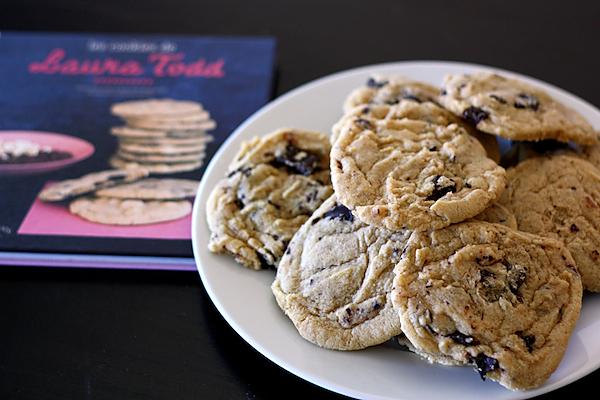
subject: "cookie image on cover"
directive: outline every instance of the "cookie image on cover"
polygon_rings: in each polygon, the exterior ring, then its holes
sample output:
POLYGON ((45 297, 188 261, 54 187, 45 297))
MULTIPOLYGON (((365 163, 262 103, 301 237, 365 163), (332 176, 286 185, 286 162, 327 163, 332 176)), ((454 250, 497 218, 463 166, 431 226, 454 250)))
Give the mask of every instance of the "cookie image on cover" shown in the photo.
POLYGON ((512 390, 525 390, 541 386, 555 370, 562 358, 580 313, 582 298, 582 283, 573 259, 563 244, 556 240, 516 231, 501 225, 482 222, 465 222, 432 232, 414 232, 410 238, 403 256, 395 271, 393 302, 401 320, 402 329, 415 352, 430 362, 452 365, 472 365, 483 378, 489 378, 512 390))
POLYGON ((114 104, 111 108, 112 114, 121 118, 125 121, 126 125, 112 128, 111 133, 117 137, 119 141, 118 150, 110 160, 111 166, 119 168, 143 168, 153 174, 171 174, 190 171, 200 168, 203 164, 206 146, 213 138, 206 132, 215 129, 216 125, 215 121, 211 119, 208 111, 203 108, 202 104, 192 101, 168 99, 147 99, 130 101, 114 104))
POLYGON ((265 136, 245 142, 229 167, 227 175, 213 190, 206 205, 206 213, 210 231, 209 250, 215 253, 227 253, 232 255, 238 263, 252 269, 275 268, 295 233, 310 216, 332 193, 329 170, 329 142, 327 136, 320 133, 293 129, 281 129, 265 136))
POLYGON ((279 264, 272 290, 280 307, 292 321, 302 337, 324 348, 343 350, 357 350, 382 343, 401 333, 399 318, 392 305, 391 296, 394 266, 400 259, 410 232, 395 232, 362 223, 344 206, 333 195, 320 206, 293 237, 279 264))

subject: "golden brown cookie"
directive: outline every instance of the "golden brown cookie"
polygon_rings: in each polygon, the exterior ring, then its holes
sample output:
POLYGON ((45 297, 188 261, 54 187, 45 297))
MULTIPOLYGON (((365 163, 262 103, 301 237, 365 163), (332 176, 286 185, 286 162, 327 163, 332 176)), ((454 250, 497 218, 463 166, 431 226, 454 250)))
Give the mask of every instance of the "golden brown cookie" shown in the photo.
POLYGON ((396 269, 393 294, 394 305, 400 316, 403 331, 417 353, 431 362, 452 365, 472 364, 483 378, 489 378, 512 390, 523 390, 540 386, 559 365, 580 313, 582 294, 581 280, 570 253, 560 241, 512 230, 501 225, 482 222, 465 222, 432 232, 415 232, 411 235, 401 261, 396 269))
POLYGON ((527 160, 508 170, 509 185, 499 202, 505 206, 515 215, 519 230, 533 233, 563 241, 571 253, 582 276, 582 281, 585 289, 596 292, 600 290, 600 173, 593 165, 579 158, 563 155, 555 155, 548 157, 538 157, 527 160))

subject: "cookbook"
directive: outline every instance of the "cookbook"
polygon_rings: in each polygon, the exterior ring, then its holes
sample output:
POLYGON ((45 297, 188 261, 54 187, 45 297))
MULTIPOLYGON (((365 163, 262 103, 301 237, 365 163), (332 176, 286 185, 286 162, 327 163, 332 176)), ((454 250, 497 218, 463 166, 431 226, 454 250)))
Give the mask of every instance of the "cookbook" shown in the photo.
POLYGON ((191 213, 194 196, 207 164, 220 146, 241 122, 270 99, 276 40, 268 37, 231 37, 0 32, 0 265, 60 266, 189 270, 195 269, 191 245, 191 213))

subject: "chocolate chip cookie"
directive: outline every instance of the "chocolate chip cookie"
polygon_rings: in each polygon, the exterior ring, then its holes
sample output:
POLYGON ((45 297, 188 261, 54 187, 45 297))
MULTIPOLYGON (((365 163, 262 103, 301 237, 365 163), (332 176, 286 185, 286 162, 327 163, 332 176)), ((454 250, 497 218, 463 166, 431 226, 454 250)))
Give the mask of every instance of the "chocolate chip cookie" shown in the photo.
POLYGON ((388 77, 384 76, 373 76, 368 79, 365 86, 354 90, 346 99, 343 108, 345 113, 348 112, 358 105, 377 104, 384 104, 391 105, 400 103, 403 100, 411 100, 418 103, 425 102, 435 102, 440 89, 425 83, 411 80, 407 78, 395 76, 388 77))
POLYGON ((491 73, 447 75, 438 101, 446 108, 474 125, 481 131, 501 136, 513 140, 525 140, 534 141, 546 139, 554 139, 565 142, 570 141, 586 145, 596 144, 599 135, 587 121, 577 112, 560 103, 542 90, 524 82, 491 73))
POLYGON ((496 200, 504 189, 506 181, 504 169, 488 158, 482 146, 462 128, 455 124, 446 127, 413 120, 379 120, 366 117, 356 118, 344 127, 331 152, 331 169, 333 186, 340 202, 350 208, 364 222, 393 230, 412 229, 438 229, 475 216, 496 200))
POLYGON ((163 179, 149 178, 135 182, 99 190, 95 192, 95 196, 125 199, 156 200, 165 200, 184 199, 194 197, 196 193, 199 181, 183 179, 163 179))
POLYGON ((70 203, 69 208, 70 212, 92 222, 111 225, 137 225, 152 224, 174 220, 181 218, 189 214, 192 208, 190 202, 185 200, 173 201, 147 201, 135 199, 99 198, 90 197, 77 199, 70 203))
POLYGON ((261 138, 256 138, 243 144, 241 149, 230 166, 227 177, 220 182, 210 195, 206 211, 211 234, 209 248, 213 253, 231 253, 238 262, 249 268, 256 269, 277 266, 292 236, 309 217, 332 192, 329 174, 329 142, 327 137, 320 133, 289 129, 282 129, 261 138))
POLYGON ((600 290, 600 172, 591 164, 578 158, 564 155, 556 155, 548 157, 538 157, 527 160, 508 170, 509 186, 499 201, 513 212, 520 230, 562 240, 570 251, 581 274, 584 288, 596 292, 600 290))
POLYGON ((357 118, 368 117, 383 120, 394 120, 409 119, 422 121, 438 125, 447 126, 451 124, 457 124, 464 128, 473 136, 478 139, 485 149, 488 157, 497 162, 500 160, 500 152, 498 143, 495 136, 478 131, 467 124, 450 112, 444 109, 437 104, 430 101, 424 101, 420 102, 412 99, 402 99, 396 104, 391 105, 381 104, 374 104, 360 105, 348 111, 332 128, 331 143, 334 144, 344 126, 352 120, 357 118))
POLYGON ((130 169, 112 170, 91 173, 75 179, 71 179, 55 183, 41 192, 38 197, 43 201, 50 202, 54 202, 61 201, 92 192, 99 189, 111 187, 119 184, 133 182, 148 176, 148 171, 143 169, 135 168, 130 169))
POLYGON ((431 362, 446 364, 473 365, 482 378, 489 378, 512 390, 524 390, 540 386, 557 367, 564 353, 580 312, 582 296, 581 280, 571 255, 560 241, 516 231, 499 225, 482 222, 465 222, 432 232, 414 232, 409 240, 402 259, 396 268, 393 295, 394 305, 400 316, 403 331, 414 347, 416 352, 431 362))
POLYGON ((281 260, 272 289, 279 305, 288 316, 305 339, 325 348, 341 350, 355 350, 379 344, 401 333, 399 317, 393 308, 390 297, 394 266, 399 260, 410 232, 395 232, 361 223, 346 207, 339 203, 334 195, 322 204, 294 236, 281 260))

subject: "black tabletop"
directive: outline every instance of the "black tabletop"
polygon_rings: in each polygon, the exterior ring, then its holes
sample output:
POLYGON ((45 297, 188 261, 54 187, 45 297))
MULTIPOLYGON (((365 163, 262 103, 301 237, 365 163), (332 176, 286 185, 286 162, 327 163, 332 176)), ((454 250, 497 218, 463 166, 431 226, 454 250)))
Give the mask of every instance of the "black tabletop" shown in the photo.
MULTIPOLYGON (((327 1, 157 0, 81 1, 72 0, 4 0, 0 2, 0 30, 23 30, 172 33, 242 35, 274 35, 278 41, 276 96, 317 77, 356 66, 390 61, 431 59, 456 60, 491 65, 527 74, 562 87, 598 106, 600 102, 598 40, 600 36, 600 2, 500 1, 327 1)), ((232 330, 215 309, 196 273, 25 268, 1 267, 0 272, 0 399, 260 399, 283 398, 342 398, 287 373, 255 351, 232 330)), ((573 391, 591 389, 599 371, 544 397, 562 397, 573 391)))

